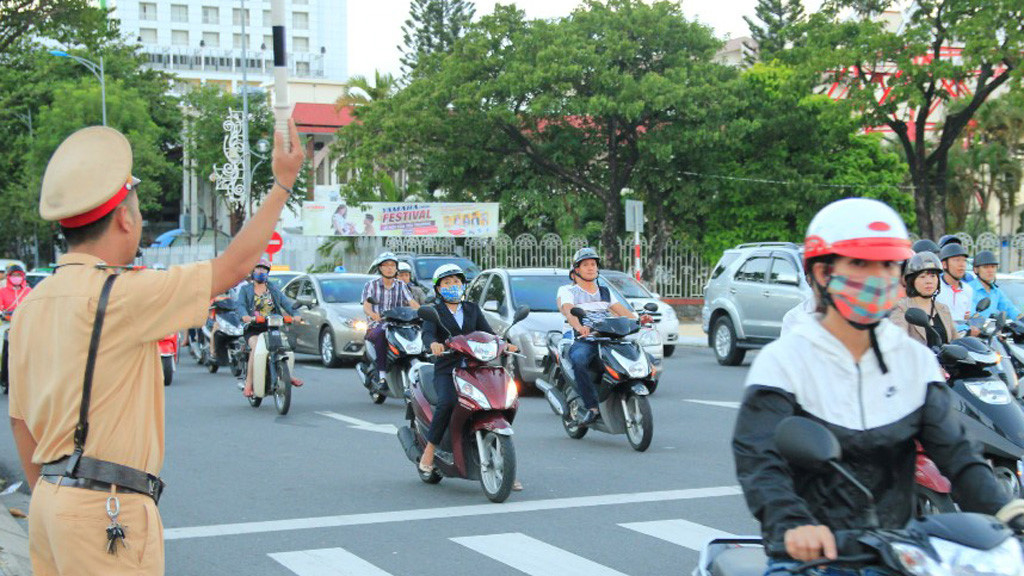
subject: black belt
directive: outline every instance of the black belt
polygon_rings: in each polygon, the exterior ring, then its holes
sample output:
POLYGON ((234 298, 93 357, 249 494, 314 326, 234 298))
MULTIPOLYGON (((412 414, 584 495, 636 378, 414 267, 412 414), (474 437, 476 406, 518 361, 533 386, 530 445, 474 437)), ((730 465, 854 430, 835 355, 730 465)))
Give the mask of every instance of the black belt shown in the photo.
POLYGON ((73 467, 68 456, 42 466, 41 475, 49 482, 63 486, 74 486, 94 490, 109 491, 114 486, 132 492, 150 496, 157 505, 166 484, 158 477, 130 467, 82 456, 73 467), (58 483, 46 477, 63 478, 58 483))

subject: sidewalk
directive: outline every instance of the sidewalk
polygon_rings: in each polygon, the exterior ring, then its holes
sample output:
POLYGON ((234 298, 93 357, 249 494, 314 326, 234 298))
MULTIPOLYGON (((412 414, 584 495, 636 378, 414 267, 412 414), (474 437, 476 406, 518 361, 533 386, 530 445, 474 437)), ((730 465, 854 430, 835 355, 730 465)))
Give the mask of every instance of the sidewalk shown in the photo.
POLYGON ((707 347, 707 337, 698 321, 693 323, 680 323, 678 332, 679 338, 677 345, 681 346, 698 347, 707 347))
POLYGON ((28 496, 19 492, 8 496, 0 497, 0 576, 31 576, 31 566, 29 555, 28 537, 24 520, 19 520, 12 517, 9 511, 9 507, 15 507, 24 511, 27 510, 28 496))

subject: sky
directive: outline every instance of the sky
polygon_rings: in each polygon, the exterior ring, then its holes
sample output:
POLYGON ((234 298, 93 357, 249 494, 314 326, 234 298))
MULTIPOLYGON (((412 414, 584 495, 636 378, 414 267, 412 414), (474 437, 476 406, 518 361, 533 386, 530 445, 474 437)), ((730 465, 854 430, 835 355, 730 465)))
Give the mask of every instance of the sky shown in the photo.
MULTIPOLYGON (((401 26, 408 15, 410 2, 406 0, 347 0, 348 14, 349 55, 348 70, 350 75, 361 75, 373 78, 374 69, 398 75, 400 71, 400 52, 397 47, 402 41, 401 26)), ((711 26, 720 37, 738 37, 750 35, 742 15, 753 15, 757 0, 682 0, 683 11, 689 16, 711 26)), ((514 3, 527 14, 527 18, 555 18, 567 15, 580 4, 580 0, 518 0, 514 3)), ((495 0, 476 0, 476 17, 493 12, 495 0)), ((815 10, 821 5, 821 0, 803 0, 807 11, 815 10)))

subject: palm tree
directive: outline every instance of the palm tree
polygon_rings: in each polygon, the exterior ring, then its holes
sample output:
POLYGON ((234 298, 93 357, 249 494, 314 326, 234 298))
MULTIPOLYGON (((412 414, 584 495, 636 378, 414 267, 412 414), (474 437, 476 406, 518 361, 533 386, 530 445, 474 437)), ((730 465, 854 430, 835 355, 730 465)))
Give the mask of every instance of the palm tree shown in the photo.
POLYGON ((390 73, 381 74, 378 70, 374 72, 375 78, 372 86, 366 77, 361 75, 352 76, 343 88, 343 93, 336 101, 336 107, 339 109, 350 106, 360 106, 375 101, 385 100, 395 94, 398 90, 398 80, 390 73))

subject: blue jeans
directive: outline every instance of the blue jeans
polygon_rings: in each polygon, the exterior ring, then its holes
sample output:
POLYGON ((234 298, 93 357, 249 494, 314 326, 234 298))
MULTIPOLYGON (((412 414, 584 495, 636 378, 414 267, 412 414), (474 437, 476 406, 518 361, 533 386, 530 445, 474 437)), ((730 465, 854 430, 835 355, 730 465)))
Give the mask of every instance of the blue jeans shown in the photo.
MULTIPOLYGON (((891 571, 883 568, 871 566, 859 568, 826 566, 812 569, 801 572, 796 576, 897 576, 891 571)), ((770 560, 764 576, 791 576, 787 569, 799 566, 801 562, 788 561, 770 560)))
POLYGON ((596 342, 581 340, 576 340, 569 349, 568 356, 573 368, 576 389, 588 410, 598 408, 598 401, 595 383, 593 382, 589 367, 598 354, 599 348, 596 342))

